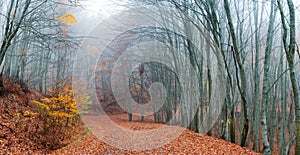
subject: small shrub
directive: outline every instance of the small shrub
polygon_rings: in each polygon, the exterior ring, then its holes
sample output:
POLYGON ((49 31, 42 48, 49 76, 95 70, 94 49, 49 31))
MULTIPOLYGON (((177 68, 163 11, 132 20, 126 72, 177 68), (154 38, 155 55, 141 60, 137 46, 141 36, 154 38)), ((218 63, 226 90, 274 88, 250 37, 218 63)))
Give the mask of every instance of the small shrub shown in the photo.
POLYGON ((79 112, 76 107, 76 103, 73 94, 73 90, 69 87, 65 87, 57 91, 50 91, 51 97, 44 98, 39 101, 33 100, 32 102, 36 104, 39 108, 38 117, 44 122, 43 124, 45 140, 45 145, 49 145, 53 149, 59 147, 60 143, 66 139, 70 139, 76 130, 76 126, 79 122, 79 118, 78 116, 79 112))

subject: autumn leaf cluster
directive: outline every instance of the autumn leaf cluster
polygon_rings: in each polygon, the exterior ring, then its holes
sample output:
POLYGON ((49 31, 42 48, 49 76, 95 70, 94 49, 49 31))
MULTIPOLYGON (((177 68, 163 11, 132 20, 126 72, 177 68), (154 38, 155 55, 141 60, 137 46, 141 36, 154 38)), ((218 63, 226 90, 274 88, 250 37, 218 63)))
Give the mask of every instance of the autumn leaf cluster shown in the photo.
POLYGON ((41 99, 41 101, 31 101, 33 102, 39 106, 41 110, 45 112, 50 118, 51 116, 53 120, 57 120, 60 118, 71 118, 76 117, 79 113, 76 107, 76 103, 73 96, 73 92, 72 90, 68 88, 63 88, 65 89, 60 90, 57 96, 46 98, 41 99))
POLYGON ((77 22, 76 17, 72 14, 67 14, 63 15, 56 19, 62 22, 63 23, 68 24, 66 25, 76 24, 77 22))

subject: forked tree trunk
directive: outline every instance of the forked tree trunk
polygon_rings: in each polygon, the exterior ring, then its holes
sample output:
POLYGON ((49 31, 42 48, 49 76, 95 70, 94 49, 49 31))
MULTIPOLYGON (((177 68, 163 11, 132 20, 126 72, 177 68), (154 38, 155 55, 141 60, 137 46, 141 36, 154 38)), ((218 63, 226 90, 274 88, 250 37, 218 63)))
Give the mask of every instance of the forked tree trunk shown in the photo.
POLYGON ((296 42, 295 13, 295 8, 293 3, 292 0, 287 0, 289 11, 289 37, 290 39, 288 44, 287 37, 288 30, 285 22, 285 18, 281 2, 280 0, 277 0, 278 7, 280 11, 281 18, 283 29, 283 41, 284 47, 286 54, 287 60, 289 65, 290 77, 291 82, 292 86, 294 99, 295 109, 296 121, 295 119, 296 127, 296 141, 295 154, 300 154, 300 95, 295 68, 294 60, 296 52, 296 42))

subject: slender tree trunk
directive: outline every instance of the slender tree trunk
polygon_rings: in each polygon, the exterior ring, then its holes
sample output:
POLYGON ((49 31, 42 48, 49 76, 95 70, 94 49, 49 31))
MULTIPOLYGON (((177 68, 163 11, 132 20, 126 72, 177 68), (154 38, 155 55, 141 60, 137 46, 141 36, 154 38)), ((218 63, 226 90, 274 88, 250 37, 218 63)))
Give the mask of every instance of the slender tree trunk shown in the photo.
MULTIPOLYGON (((286 85, 285 87, 286 76, 280 80, 280 87, 281 93, 280 91, 281 113, 281 121, 280 136, 279 140, 280 154, 284 154, 282 153, 285 152, 286 138, 287 114, 286 94, 286 85)), ((282 47, 281 49, 280 60, 278 72, 282 74, 284 66, 283 63, 284 52, 282 47)), ((279 76, 278 78, 280 78, 279 76)))
POLYGON ((247 137, 249 128, 249 121, 247 109, 247 91, 248 87, 246 75, 242 60, 241 59, 240 52, 241 52, 238 48, 238 43, 236 37, 235 31, 232 20, 228 0, 224 0, 224 6, 228 23, 231 37, 233 44, 233 48, 234 56, 236 60, 238 65, 239 73, 241 79, 240 84, 238 82, 238 87, 240 92, 240 96, 242 101, 243 119, 243 129, 241 137, 241 146, 245 146, 246 144, 247 137))
POLYGON ((289 65, 290 77, 291 82, 293 91, 294 98, 295 110, 296 120, 295 118, 296 126, 296 139, 295 154, 300 154, 300 95, 299 88, 297 80, 297 76, 296 74, 294 61, 296 50, 296 42, 295 13, 295 8, 293 3, 292 0, 287 0, 289 11, 289 28, 290 26, 289 32, 289 36, 290 40, 288 44, 287 39, 287 27, 285 22, 285 18, 280 0, 277 0, 279 11, 280 9, 281 18, 283 29, 283 41, 285 49, 287 60, 289 65))
POLYGON ((296 50, 296 45, 295 18, 295 9, 292 0, 287 0, 289 8, 290 16, 290 23, 289 21, 290 27, 290 38, 289 49, 286 54, 290 70, 290 79, 292 84, 294 99, 295 104, 296 126, 296 141, 295 154, 300 154, 300 97, 299 86, 297 81, 297 77, 295 69, 294 59, 296 50))
POLYGON ((255 60, 254 79, 254 112, 253 110, 254 124, 253 130, 254 136, 254 143, 253 148, 255 151, 259 151, 259 137, 260 111, 259 97, 260 93, 260 84, 259 65, 260 45, 259 35, 258 18, 258 14, 259 6, 257 1, 253 2, 253 5, 255 9, 254 14, 255 40, 255 60))
MULTIPOLYGON (((208 86, 208 103, 210 104, 211 102, 212 88, 212 84, 211 69, 212 64, 211 61, 210 56, 211 58, 210 48, 208 44, 206 46, 207 63, 207 70, 208 86)), ((210 129, 207 134, 210 136, 212 136, 212 129, 210 129)), ((212 105, 210 105, 209 106, 210 108, 208 109, 212 109, 212 105)), ((208 117, 212 116, 211 115, 210 111, 208 117)), ((210 118, 207 120, 210 121, 210 118)))
POLYGON ((271 151, 270 144, 268 138, 268 133, 267 114, 267 109, 268 95, 268 91, 270 84, 270 61, 272 49, 272 45, 274 33, 274 23, 276 12, 277 11, 273 8, 277 9, 274 7, 273 3, 275 3, 275 0, 272 0, 271 7, 270 19, 269 24, 267 38, 267 43, 265 52, 264 67, 264 74, 263 85, 262 104, 262 132, 264 147, 264 154, 271 154, 272 150, 271 151))

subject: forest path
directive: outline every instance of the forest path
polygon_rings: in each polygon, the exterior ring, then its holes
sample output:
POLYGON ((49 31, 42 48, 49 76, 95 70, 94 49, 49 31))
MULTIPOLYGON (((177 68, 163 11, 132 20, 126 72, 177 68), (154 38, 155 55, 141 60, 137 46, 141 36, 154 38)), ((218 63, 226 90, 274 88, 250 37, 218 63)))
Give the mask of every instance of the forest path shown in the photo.
MULTIPOLYGON (((78 142, 58 150, 52 152, 52 154, 214 154, 219 155, 224 154, 233 155, 256 154, 260 154, 221 139, 219 139, 199 134, 189 130, 174 126, 170 126, 165 128, 172 133, 172 131, 182 131, 180 135, 174 140, 167 144, 158 148, 140 152, 136 151, 119 149, 110 145, 99 139, 91 133, 89 133, 78 142)), ((163 126, 162 124, 154 123, 146 118, 146 122, 138 122, 138 117, 134 117, 132 122, 127 122, 127 115, 126 114, 122 115, 112 115, 110 118, 117 124, 132 131, 151 131, 159 128, 163 126)), ((163 135, 158 135, 162 133, 160 131, 157 136, 159 136, 162 140, 169 136, 163 135)), ((93 117, 87 118, 92 121, 100 121, 93 117)), ((133 134, 131 138, 143 138, 141 137, 137 137, 133 134)), ((131 145, 145 145, 136 143, 131 145)), ((107 122, 102 121, 101 124, 106 124, 107 122)), ((115 134, 119 136, 121 135, 115 134)), ((150 145, 152 144, 145 144, 150 145)))

